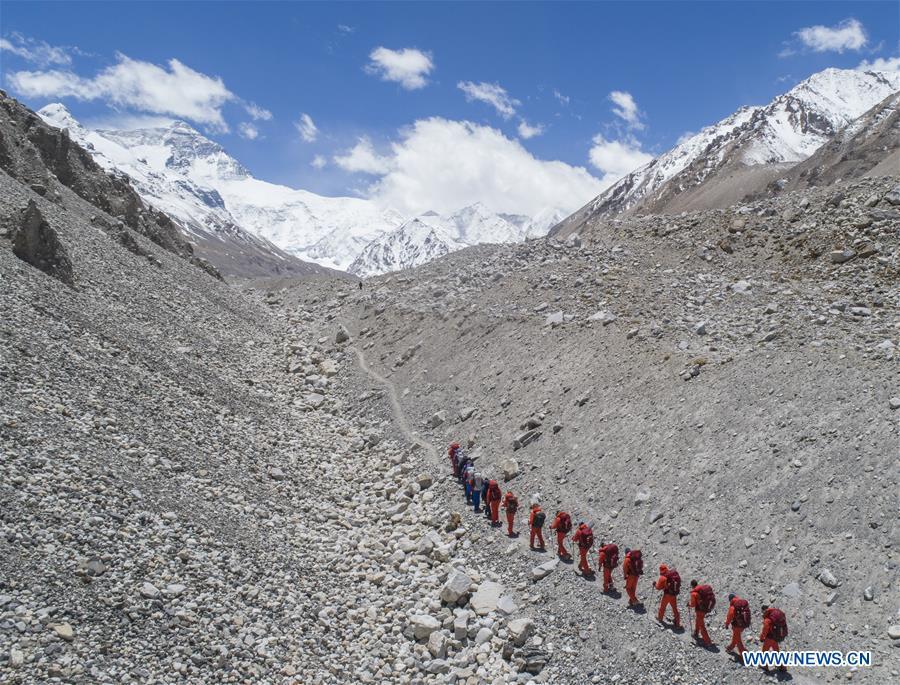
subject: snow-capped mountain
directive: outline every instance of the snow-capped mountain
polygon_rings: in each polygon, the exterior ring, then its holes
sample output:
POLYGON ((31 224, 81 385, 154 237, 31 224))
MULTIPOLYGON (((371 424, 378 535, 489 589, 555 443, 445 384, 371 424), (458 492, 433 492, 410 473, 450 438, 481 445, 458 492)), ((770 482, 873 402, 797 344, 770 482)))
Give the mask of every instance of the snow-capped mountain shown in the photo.
POLYGON ((76 121, 62 104, 45 106, 39 113, 49 124, 69 130, 71 138, 89 150, 103 169, 127 175, 139 194, 149 203, 180 221, 190 234, 190 238, 204 247, 217 240, 211 261, 219 264, 228 244, 258 243, 272 246, 301 259, 361 275, 372 275, 416 265, 471 244, 512 242, 543 235, 566 215, 562 210, 550 207, 534 217, 490 212, 483 204, 475 204, 443 217, 429 212, 409 220, 393 210, 385 210, 368 199, 323 196, 259 180, 221 147, 181 121, 165 127, 130 130, 89 130, 76 121))
POLYGON ((130 130, 89 130, 79 124, 62 105, 52 104, 39 111, 40 116, 51 125, 68 129, 72 139, 87 148, 103 168, 128 175, 137 191, 146 201, 182 222, 195 240, 207 238, 210 234, 234 240, 262 239, 299 258, 334 268, 345 269, 370 241, 403 224, 404 217, 393 211, 384 211, 370 201, 356 198, 325 197, 256 179, 221 147, 181 121, 165 127, 130 130))
POLYGON ((900 73, 827 69, 812 76, 764 106, 744 107, 721 121, 689 137, 672 149, 624 177, 570 217, 554 233, 589 219, 611 217, 624 212, 663 212, 719 206, 740 200, 749 185, 763 186, 783 169, 807 158, 836 133, 900 87, 900 73))
POLYGON ((351 264, 349 272, 364 277, 409 268, 422 264, 464 247, 486 243, 505 243, 520 242, 529 238, 542 236, 566 215, 560 209, 546 209, 533 218, 523 215, 493 213, 479 202, 446 216, 442 216, 434 212, 426 212, 406 222, 398 228, 372 241, 351 264))

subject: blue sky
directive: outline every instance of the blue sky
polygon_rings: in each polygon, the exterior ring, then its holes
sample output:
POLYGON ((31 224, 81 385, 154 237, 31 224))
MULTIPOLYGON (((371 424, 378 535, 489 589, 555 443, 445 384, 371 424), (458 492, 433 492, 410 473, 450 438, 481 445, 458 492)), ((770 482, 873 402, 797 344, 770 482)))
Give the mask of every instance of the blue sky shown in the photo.
MULTIPOLYGON (((468 3, 171 3, 3 2, 0 15, 2 87, 34 108, 60 100, 83 122, 122 125, 135 116, 183 118, 216 140, 260 178, 326 194, 364 194, 409 148, 420 156, 430 148, 429 134, 442 138, 433 148, 453 158, 454 134, 470 140, 483 127, 495 128, 509 144, 490 136, 479 139, 485 156, 502 156, 512 149, 511 166, 522 166, 523 154, 586 169, 585 176, 567 172, 556 181, 577 186, 610 180, 629 165, 672 147, 681 135, 721 119, 742 105, 764 103, 814 72, 830 66, 854 68, 863 61, 896 59, 900 19, 897 2, 792 2, 468 3), (441 120, 410 143, 411 127, 434 116, 441 120), (304 135, 297 123, 305 113, 316 126, 304 135), (96 76, 124 63, 128 66, 100 83, 96 76), (190 71, 171 79, 173 58, 190 71), (270 118, 252 118, 250 103, 270 114, 270 118), (480 128, 462 129, 451 124, 463 120, 480 128), (116 89, 141 89, 137 97, 116 89), (591 156, 598 144, 606 154, 591 156)), ((427 162, 417 158, 410 174, 429 174, 427 162)), ((452 159, 434 174, 453 175, 452 159)), ((483 154, 474 146, 460 145, 460 153, 483 154)), ((482 163, 460 155, 459 165, 482 163)), ((500 172, 488 165, 482 173, 492 177, 500 172)))

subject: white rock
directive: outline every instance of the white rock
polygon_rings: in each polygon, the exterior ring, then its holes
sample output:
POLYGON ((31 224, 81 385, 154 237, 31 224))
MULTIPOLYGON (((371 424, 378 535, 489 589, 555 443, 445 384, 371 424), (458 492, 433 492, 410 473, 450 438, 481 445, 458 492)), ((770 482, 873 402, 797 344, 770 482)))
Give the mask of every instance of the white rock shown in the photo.
POLYGON ((497 604, 504 591, 503 585, 492 581, 485 581, 480 585, 475 593, 470 600, 470 607, 479 615, 485 615, 497 609, 497 604))
POLYGON ((437 659, 442 659, 446 657, 447 651, 447 639, 442 631, 436 631, 431 633, 428 639, 427 648, 431 655, 437 659))
POLYGON ((511 639, 516 646, 522 646, 532 634, 534 630, 534 622, 529 618, 520 618, 509 622, 507 628, 511 639))
POLYGON ((553 559, 532 568, 530 573, 532 581, 537 581, 551 574, 557 568, 559 561, 558 559, 553 559))
POLYGON ((426 614, 414 615, 410 622, 413 628, 415 640, 423 640, 429 638, 431 634, 441 628, 441 624, 438 620, 431 616, 426 614))
POLYGON ((454 570, 450 574, 447 580, 441 590, 440 596, 441 600, 449 604, 457 603, 460 598, 468 594, 472 581, 466 574, 460 571, 454 570))

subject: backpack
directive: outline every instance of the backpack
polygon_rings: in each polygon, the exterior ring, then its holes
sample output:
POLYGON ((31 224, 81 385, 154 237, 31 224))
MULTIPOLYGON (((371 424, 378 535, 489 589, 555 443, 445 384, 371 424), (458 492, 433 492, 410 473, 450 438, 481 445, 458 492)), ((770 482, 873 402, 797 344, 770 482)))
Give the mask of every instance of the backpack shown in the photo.
POLYGON ((696 609, 703 613, 709 613, 714 609, 716 602, 714 592, 710 585, 703 584, 705 585, 698 585, 695 589, 697 596, 696 609))
POLYGON ((567 534, 571 531, 572 527, 571 517, 565 512, 561 512, 559 515, 559 525, 557 530, 567 534))
POLYGON ((513 495, 509 494, 506 498, 506 505, 507 512, 511 513, 515 513, 518 508, 518 502, 517 498, 513 495))
POLYGON ((601 550, 605 557, 604 566, 610 569, 615 568, 618 564, 618 547, 614 544, 608 544, 601 548, 601 550))
POLYGON ((781 610, 774 608, 768 608, 763 616, 771 621, 771 628, 768 637, 778 642, 783 641, 788 636, 788 631, 785 614, 781 610))
POLYGON ((630 565, 632 572, 632 574, 638 576, 643 575, 643 564, 642 555, 640 550, 631 550, 626 557, 630 560, 630 565))
POLYGON ((591 528, 586 526, 579 529, 581 533, 579 543, 578 543, 580 548, 588 549, 593 546, 594 539, 593 538, 593 532, 591 528))
POLYGON ((546 516, 545 512, 539 511, 534 514, 533 520, 533 527, 538 528, 542 528, 545 522, 546 516))
POLYGON ((502 499, 502 493, 497 482, 493 480, 489 482, 488 491, 491 499, 498 501, 502 499))
POLYGON ((746 600, 739 598, 735 598, 731 603, 734 609, 734 612, 732 622, 733 626, 743 629, 749 628, 751 624, 751 613, 749 604, 746 600))
POLYGON ((664 594, 674 595, 678 595, 680 592, 681 581, 680 576, 676 569, 670 569, 665 574, 666 580, 664 594))

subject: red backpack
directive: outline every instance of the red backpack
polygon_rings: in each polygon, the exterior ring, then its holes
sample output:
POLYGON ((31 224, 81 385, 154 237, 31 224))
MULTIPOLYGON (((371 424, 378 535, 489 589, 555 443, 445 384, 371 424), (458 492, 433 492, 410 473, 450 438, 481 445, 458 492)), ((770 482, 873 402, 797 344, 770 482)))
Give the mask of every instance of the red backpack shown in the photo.
POLYGON ((697 596, 696 609, 703 613, 709 613, 714 609, 716 602, 714 592, 710 585, 705 584, 703 585, 698 585, 695 589, 697 596))
POLYGON ((493 501, 500 501, 502 497, 502 493, 496 480, 490 480, 488 487, 489 498, 493 501))
POLYGON ((731 605, 734 609, 732 624, 738 628, 745 629, 750 627, 752 618, 748 601, 740 598, 736 598, 732 600, 731 605))
POLYGON ((609 569, 615 568, 618 564, 618 547, 614 544, 608 544, 600 548, 604 555, 604 566, 609 569))
POLYGON ((578 544, 580 548, 588 549, 593 546, 593 530, 586 525, 579 528, 580 535, 578 544))
POLYGON ((666 580, 664 594, 677 595, 680 593, 681 579, 676 569, 668 569, 665 574, 666 580))
POLYGON ((518 501, 516 497, 512 493, 508 493, 506 497, 505 504, 506 511, 510 513, 515 513, 518 508, 518 501))
POLYGON ((630 562, 630 566, 633 574, 638 576, 643 575, 643 564, 642 555, 640 550, 632 550, 626 555, 630 562))
POLYGON ((788 636, 788 631, 785 614, 780 610, 776 608, 768 608, 764 614, 764 618, 770 619, 771 625, 771 629, 768 635, 769 638, 779 642, 783 641, 788 636))
POLYGON ((559 525, 557 529, 558 530, 566 534, 570 532, 572 528, 572 524, 570 515, 565 512, 559 512, 559 525))

